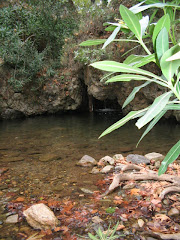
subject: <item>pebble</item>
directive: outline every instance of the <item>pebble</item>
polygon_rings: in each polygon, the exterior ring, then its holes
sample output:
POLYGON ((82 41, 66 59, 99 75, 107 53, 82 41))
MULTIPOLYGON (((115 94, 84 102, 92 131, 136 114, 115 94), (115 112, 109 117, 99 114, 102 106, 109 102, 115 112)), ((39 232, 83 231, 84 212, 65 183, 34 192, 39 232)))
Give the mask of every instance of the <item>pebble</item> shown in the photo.
POLYGON ((18 223, 18 214, 14 214, 16 215, 12 215, 8 217, 5 221, 5 223, 18 223))
POLYGON ((105 166, 100 172, 103 173, 107 173, 111 171, 114 167, 110 165, 105 166))
POLYGON ((138 219, 138 224, 141 229, 143 227, 145 223, 142 219, 138 219))
POLYGON ((168 213, 168 216, 176 216, 180 214, 180 211, 176 208, 171 208, 168 213))

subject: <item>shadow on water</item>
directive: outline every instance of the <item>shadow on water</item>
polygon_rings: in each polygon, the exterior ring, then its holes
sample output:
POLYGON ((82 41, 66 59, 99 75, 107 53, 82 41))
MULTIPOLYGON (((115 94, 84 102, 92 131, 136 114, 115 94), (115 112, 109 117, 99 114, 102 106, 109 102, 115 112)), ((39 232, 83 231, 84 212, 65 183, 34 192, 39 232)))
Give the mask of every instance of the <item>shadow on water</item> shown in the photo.
MULTIPOLYGON (((69 114, 58 116, 43 116, 21 120, 5 121, 0 121, 0 168, 5 167, 9 169, 8 174, 9 181, 3 181, 0 190, 0 199, 3 206, 10 200, 15 199, 20 195, 26 199, 37 198, 44 196, 61 198, 70 196, 81 205, 88 200, 85 198, 78 198, 81 192, 80 188, 87 188, 93 191, 98 189, 94 184, 103 176, 89 174, 90 168, 86 169, 76 166, 81 157, 86 154, 91 156, 98 160, 107 155, 111 156, 120 153, 126 156, 131 153, 145 154, 151 152, 159 152, 164 154, 179 140, 180 134, 180 125, 176 123, 169 123, 166 121, 159 123, 140 144, 136 149, 136 144, 142 134, 142 130, 138 131, 133 122, 127 124, 120 129, 100 139, 97 138, 104 130, 120 118, 116 112, 112 113, 107 113, 100 112, 96 113, 74 114, 69 114), (11 193, 14 192, 7 197, 7 193, 11 193)), ((0 209, 0 217, 3 216, 4 209, 0 209)), ((11 231, 7 228, 3 227, 3 231, 11 231)))

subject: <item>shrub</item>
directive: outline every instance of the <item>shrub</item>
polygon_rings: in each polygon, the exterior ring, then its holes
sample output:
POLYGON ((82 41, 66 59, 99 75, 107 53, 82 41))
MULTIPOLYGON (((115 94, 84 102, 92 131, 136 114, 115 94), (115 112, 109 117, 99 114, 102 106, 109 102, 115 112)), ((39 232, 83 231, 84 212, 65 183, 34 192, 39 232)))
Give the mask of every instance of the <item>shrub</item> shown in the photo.
POLYGON ((71 1, 63 1, 47 0, 45 3, 43 0, 37 1, 32 0, 27 2, 11 5, 0 9, 0 38, 1 42, 0 51, 0 57, 5 61, 3 62, 12 69, 12 76, 9 81, 16 91, 22 91, 29 84, 40 86, 43 78, 39 79, 38 73, 46 66, 51 63, 55 67, 60 67, 60 59, 62 52, 62 48, 64 44, 64 39, 72 34, 73 29, 77 26, 76 22, 72 13, 74 10, 70 4, 71 1))

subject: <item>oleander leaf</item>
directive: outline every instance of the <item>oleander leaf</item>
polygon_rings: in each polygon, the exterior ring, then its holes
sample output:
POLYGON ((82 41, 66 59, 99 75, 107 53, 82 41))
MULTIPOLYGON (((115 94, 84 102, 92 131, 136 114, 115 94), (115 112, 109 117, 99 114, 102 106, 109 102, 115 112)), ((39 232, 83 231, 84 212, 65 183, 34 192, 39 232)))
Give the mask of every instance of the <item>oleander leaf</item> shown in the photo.
POLYGON ((117 122, 112 125, 108 128, 101 134, 99 138, 100 138, 106 135, 119 128, 132 119, 137 118, 135 117, 139 116, 140 113, 143 114, 147 111, 147 107, 146 109, 144 109, 137 111, 133 111, 129 112, 126 116, 117 122))
POLYGON ((124 6, 122 5, 120 5, 120 12, 121 16, 126 24, 127 24, 128 28, 132 31, 137 38, 138 39, 140 40, 141 38, 141 26, 137 17, 134 13, 124 6))
POLYGON ((129 95, 125 101, 122 107, 123 108, 127 106, 134 98, 137 92, 141 91, 139 90, 146 86, 150 84, 150 82, 146 81, 148 82, 146 82, 143 84, 139 86, 134 88, 133 90, 129 95))
POLYGON ((106 41, 103 46, 102 49, 103 49, 112 42, 115 38, 117 34, 120 30, 121 26, 120 26, 116 27, 116 28, 106 41))
POLYGON ((102 44, 106 42, 106 39, 95 39, 94 40, 90 40, 82 41, 84 42, 80 43, 80 46, 89 46, 98 45, 102 44))
POLYGON ((164 174, 167 169, 168 165, 170 164, 177 159, 180 154, 180 139, 170 150, 167 154, 163 161, 162 160, 161 165, 159 169, 158 174, 159 175, 164 174))
POLYGON ((169 48, 169 44, 168 33, 165 27, 159 32, 159 33, 156 40, 156 51, 158 59, 160 60, 162 56, 169 48))
POLYGON ((170 19, 168 14, 165 14, 165 15, 161 17, 155 26, 153 33, 152 39, 154 48, 155 48, 156 39, 158 35, 162 28, 163 29, 165 26, 168 32, 170 29, 170 19))
POLYGON ((164 53, 161 59, 160 64, 163 75, 167 78, 168 81, 171 81, 172 77, 173 79, 174 74, 179 67, 180 65, 180 59, 178 59, 170 61, 166 61, 167 59, 175 54, 180 51, 180 47, 178 43, 177 45, 176 45, 172 47, 164 53))
POLYGON ((172 93, 172 91, 168 91, 170 92, 167 92, 161 95, 155 99, 153 103, 148 110, 147 113, 136 122, 136 126, 140 129, 141 128, 149 122, 161 112, 164 108, 168 102, 170 97, 171 97, 172 93))

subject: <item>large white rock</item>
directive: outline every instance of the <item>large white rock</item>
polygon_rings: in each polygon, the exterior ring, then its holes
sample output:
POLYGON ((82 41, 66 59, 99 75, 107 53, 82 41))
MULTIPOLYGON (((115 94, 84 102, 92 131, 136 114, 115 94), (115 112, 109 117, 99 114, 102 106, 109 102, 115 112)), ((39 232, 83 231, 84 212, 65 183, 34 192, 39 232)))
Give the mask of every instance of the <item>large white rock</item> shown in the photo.
POLYGON ((24 211, 23 212, 23 213, 26 218, 26 219, 30 226, 34 228, 35 229, 47 230, 48 229, 54 229, 58 224, 58 220, 55 216, 53 212, 51 211, 49 207, 42 203, 38 204, 33 205, 24 211))
POLYGON ((144 156, 150 160, 158 161, 162 161, 163 160, 165 156, 159 153, 154 152, 150 153, 149 153, 144 156))

